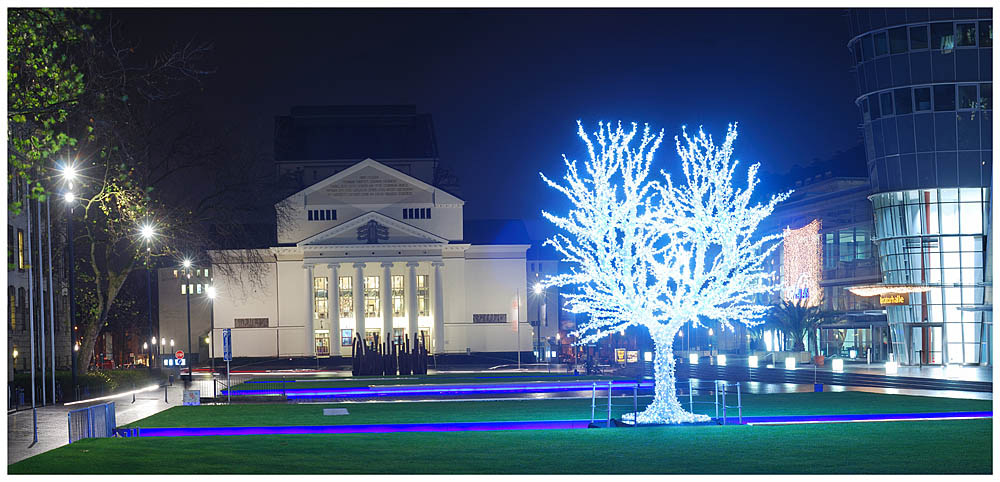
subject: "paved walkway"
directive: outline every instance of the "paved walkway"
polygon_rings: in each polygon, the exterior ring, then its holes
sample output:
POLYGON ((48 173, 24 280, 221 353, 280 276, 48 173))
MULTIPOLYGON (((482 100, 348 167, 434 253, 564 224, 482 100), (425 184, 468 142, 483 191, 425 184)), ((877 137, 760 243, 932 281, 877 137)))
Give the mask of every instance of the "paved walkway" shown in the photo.
POLYGON ((78 404, 69 406, 53 405, 37 408, 38 442, 33 445, 32 412, 30 408, 8 415, 7 424, 8 442, 6 463, 10 464, 38 454, 68 444, 68 424, 67 413, 71 410, 114 401, 116 409, 116 423, 120 426, 154 414, 181 403, 183 383, 175 383, 167 388, 167 398, 170 403, 165 403, 163 389, 136 394, 134 404, 131 395, 122 396, 86 404, 78 404))

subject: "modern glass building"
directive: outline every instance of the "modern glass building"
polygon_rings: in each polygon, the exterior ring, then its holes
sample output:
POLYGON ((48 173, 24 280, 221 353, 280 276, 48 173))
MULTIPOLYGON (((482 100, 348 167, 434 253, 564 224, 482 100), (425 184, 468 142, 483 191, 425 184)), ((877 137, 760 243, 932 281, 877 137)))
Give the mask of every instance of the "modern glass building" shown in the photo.
POLYGON ((992 122, 992 10, 971 8, 875 8, 850 10, 849 19, 852 37, 847 46, 854 57, 859 96, 856 100, 862 119, 875 223, 875 236, 883 282, 874 287, 885 303, 893 353, 899 364, 992 364, 992 321, 991 250, 987 249, 991 228, 992 122))

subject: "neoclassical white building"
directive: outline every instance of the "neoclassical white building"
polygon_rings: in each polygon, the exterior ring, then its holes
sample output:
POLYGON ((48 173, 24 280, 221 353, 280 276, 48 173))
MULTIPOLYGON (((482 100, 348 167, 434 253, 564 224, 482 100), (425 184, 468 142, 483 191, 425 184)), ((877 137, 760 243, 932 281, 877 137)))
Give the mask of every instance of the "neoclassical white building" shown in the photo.
POLYGON ((369 158, 306 188, 282 201, 277 207, 283 218, 277 233, 278 246, 270 248, 263 271, 263 283, 244 283, 228 278, 241 270, 222 270, 213 265, 214 281, 218 294, 214 304, 214 332, 211 338, 217 358, 222 355, 222 328, 232 328, 233 357, 301 357, 350 356, 352 341, 357 332, 398 340, 418 333, 426 337, 432 353, 498 352, 531 351, 533 333, 526 316, 526 244, 488 244, 468 241, 463 232, 463 200, 369 158))

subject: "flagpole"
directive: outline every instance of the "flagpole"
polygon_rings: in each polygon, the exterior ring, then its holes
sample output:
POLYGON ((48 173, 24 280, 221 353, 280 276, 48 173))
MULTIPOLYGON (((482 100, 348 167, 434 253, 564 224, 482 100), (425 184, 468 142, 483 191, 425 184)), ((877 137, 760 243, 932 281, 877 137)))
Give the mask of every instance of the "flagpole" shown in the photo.
POLYGON ((520 371, 521 367, 521 359, 519 329, 519 317, 520 313, 519 308, 519 288, 516 288, 516 308, 517 312, 515 316, 516 337, 517 355, 518 370, 520 371))

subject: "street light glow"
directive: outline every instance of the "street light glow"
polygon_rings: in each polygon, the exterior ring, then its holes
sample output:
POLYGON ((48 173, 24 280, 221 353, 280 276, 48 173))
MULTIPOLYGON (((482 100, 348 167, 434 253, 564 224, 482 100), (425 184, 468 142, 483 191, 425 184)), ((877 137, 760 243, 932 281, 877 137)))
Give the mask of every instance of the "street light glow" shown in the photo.
POLYGON ((206 289, 206 293, 207 295, 210 299, 214 299, 216 296, 216 289, 212 286, 208 286, 206 289))
POLYGON ((143 346, 143 350, 148 350, 148 343, 144 342, 143 346))
POLYGON ((188 259, 184 259, 182 264, 184 268, 190 268, 191 264, 191 261, 188 259))
POLYGON ((65 203, 71 203, 75 201, 75 195, 74 193, 70 191, 71 192, 67 192, 63 195, 65 203))
POLYGON ((18 357, 19 353, 17 349, 14 349, 12 352, 12 356, 15 360, 18 357))
POLYGON ((150 241, 155 235, 155 231, 152 225, 148 224, 144 224, 140 229, 140 234, 145 241, 150 241))
POLYGON ((76 170, 74 166, 70 164, 66 164, 61 170, 61 174, 64 179, 71 182, 75 180, 77 174, 76 170))
POLYGON ((534 286, 534 292, 537 296, 538 295, 542 294, 543 290, 543 288, 541 284, 540 283, 536 283, 534 286))
POLYGON ((174 347, 174 341, 172 338, 170 341, 170 346, 173 347, 174 347))
POLYGON ((151 344, 155 346, 157 343, 157 339, 155 336, 151 338, 151 344))

